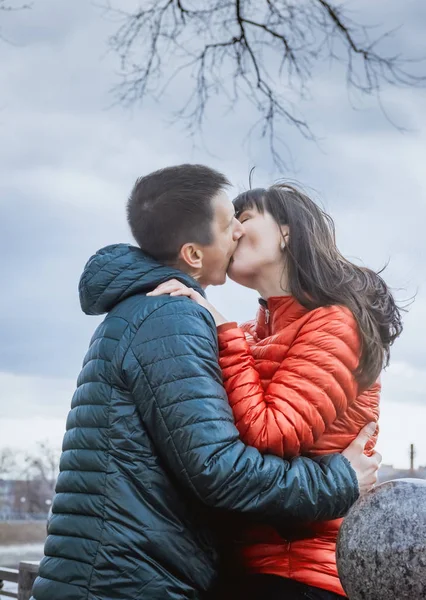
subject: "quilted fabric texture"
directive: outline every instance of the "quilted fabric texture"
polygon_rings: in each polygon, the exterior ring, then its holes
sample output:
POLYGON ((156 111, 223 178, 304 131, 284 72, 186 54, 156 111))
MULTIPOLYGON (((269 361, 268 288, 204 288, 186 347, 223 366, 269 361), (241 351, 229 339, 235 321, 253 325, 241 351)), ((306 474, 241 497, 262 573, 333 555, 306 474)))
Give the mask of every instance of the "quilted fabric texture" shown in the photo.
POLYGON ((343 515, 359 495, 354 473, 346 460, 337 454, 314 461, 301 457, 291 464, 273 456, 265 456, 241 443, 222 383, 214 321, 207 311, 186 298, 148 297, 144 294, 172 276, 193 287, 197 283, 179 272, 158 264, 128 244, 106 247, 89 260, 80 282, 80 296, 83 312, 107 315, 94 334, 80 374, 68 419, 45 551, 33 592, 33 600, 150 600, 203 598, 214 584, 219 570, 219 532, 228 511, 237 511, 280 528, 292 517, 306 520, 326 519, 343 515))
MULTIPOLYGON (((318 456, 333 452, 342 452, 366 423, 379 419, 380 383, 360 394, 353 374, 358 364, 360 352, 360 341, 356 321, 349 310, 340 306, 323 307, 309 312, 292 297, 277 297, 261 304, 256 321, 247 324, 240 328, 227 324, 218 328, 220 362, 223 372, 225 388, 243 441, 265 452, 288 458, 299 456, 318 456)), ((246 532, 243 554, 250 570, 288 577, 344 595, 338 578, 335 557, 335 544, 341 520, 325 523, 296 525, 280 531, 281 535, 269 528, 254 528, 246 532)), ((370 454, 376 441, 376 436, 365 449, 370 454)))

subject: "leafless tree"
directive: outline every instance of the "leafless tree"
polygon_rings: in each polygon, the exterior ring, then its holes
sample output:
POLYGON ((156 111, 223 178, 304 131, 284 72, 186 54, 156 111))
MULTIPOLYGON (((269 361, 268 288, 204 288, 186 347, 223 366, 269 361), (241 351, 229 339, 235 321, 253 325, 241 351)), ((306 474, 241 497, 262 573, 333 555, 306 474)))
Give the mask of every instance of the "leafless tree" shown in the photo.
POLYGON ((0 0, 0 11, 8 11, 8 12, 30 8, 31 4, 30 3, 26 3, 16 2, 16 0, 0 0))
POLYGON ((16 451, 6 447, 0 449, 0 479, 11 480, 12 486, 12 496, 3 496, 0 488, 0 511, 7 504, 9 508, 16 511, 18 506, 23 513, 46 514, 55 493, 55 485, 59 467, 60 450, 54 447, 47 442, 39 442, 34 451, 16 451))
POLYGON ((108 13, 118 16, 117 32, 109 40, 110 47, 120 55, 123 79, 115 89, 119 103, 131 104, 149 95, 158 98, 173 78, 187 69, 192 77, 187 99, 174 117, 185 124, 192 135, 201 128, 209 101, 217 95, 227 98, 232 109, 243 96, 253 104, 260 119, 252 128, 259 126, 261 135, 268 137, 275 165, 282 166, 278 145, 282 123, 293 126, 306 138, 314 140, 315 136, 296 103, 307 95, 315 64, 324 59, 343 64, 348 88, 364 95, 376 95, 380 103, 380 93, 385 85, 416 86, 424 83, 426 78, 410 71, 410 61, 388 50, 388 40, 394 32, 368 27, 359 22, 342 2, 327 2, 323 0, 141 0, 139 8, 127 12, 118 7, 121 3, 108 0, 104 7, 108 13))
POLYGON ((55 481, 59 468, 59 459, 60 453, 58 449, 52 447, 47 441, 43 442, 38 442, 36 451, 26 454, 25 462, 26 464, 26 472, 30 478, 39 478, 46 482, 50 482, 55 481))
POLYGON ((17 464, 16 458, 15 454, 11 448, 5 447, 0 449, 0 478, 5 478, 3 477, 8 476, 16 470, 17 464))
POLYGON ((47 442, 39 442, 37 445, 37 450, 26 454, 25 461, 25 468, 23 474, 27 482, 27 489, 26 493, 27 499, 27 508, 28 512, 38 513, 47 512, 47 506, 54 496, 55 484, 59 468, 60 451, 52 446, 47 442))
MULTIPOLYGON (((29 9, 32 5, 32 3, 22 3, 21 1, 11 0, 0 0, 0 12, 6 13, 10 13, 14 11, 21 10, 29 9)), ((0 24, 0 41, 11 42, 3 36, 1 26, 1 21, 0 24)))

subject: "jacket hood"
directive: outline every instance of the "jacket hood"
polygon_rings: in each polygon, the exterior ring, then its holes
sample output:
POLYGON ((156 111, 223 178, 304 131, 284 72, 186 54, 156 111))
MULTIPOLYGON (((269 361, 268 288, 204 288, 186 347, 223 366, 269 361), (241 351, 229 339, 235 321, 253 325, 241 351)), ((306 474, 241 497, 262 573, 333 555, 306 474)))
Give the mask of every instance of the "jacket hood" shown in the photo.
POLYGON ((190 287, 205 295, 203 290, 193 278, 178 270, 158 263, 137 247, 127 244, 115 244, 103 248, 90 258, 85 267, 79 283, 79 294, 81 307, 84 313, 91 315, 99 315, 109 312, 116 304, 133 295, 151 291, 160 284, 170 279, 175 278, 190 287))

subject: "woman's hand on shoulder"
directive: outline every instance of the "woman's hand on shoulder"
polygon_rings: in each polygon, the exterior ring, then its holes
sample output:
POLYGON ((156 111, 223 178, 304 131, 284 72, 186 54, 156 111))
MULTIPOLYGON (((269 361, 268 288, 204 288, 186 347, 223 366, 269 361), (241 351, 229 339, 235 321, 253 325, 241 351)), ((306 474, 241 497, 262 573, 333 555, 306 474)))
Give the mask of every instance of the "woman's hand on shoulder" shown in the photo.
POLYGON ((188 297, 197 303, 203 306, 207 303, 206 299, 198 292, 175 279, 171 279, 159 285, 151 292, 147 293, 147 296, 154 296, 165 295, 167 294, 171 296, 184 296, 188 297))
POLYGON ((159 285, 151 292, 147 293, 147 296, 154 296, 165 295, 167 294, 174 297, 185 296, 207 309, 211 313, 215 320, 216 326, 226 323, 227 321, 215 308, 211 303, 198 292, 192 288, 175 279, 172 279, 159 285))

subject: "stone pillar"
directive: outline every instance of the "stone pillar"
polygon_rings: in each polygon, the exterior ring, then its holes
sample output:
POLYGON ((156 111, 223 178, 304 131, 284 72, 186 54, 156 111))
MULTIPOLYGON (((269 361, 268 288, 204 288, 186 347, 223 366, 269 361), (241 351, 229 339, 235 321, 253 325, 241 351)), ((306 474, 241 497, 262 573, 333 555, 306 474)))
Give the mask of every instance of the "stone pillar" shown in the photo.
POLYGON ((344 589, 350 600, 415 600, 426 599, 426 480, 414 479, 402 479, 383 483, 358 500, 349 512, 342 525, 337 544, 337 562, 339 574, 344 589))

